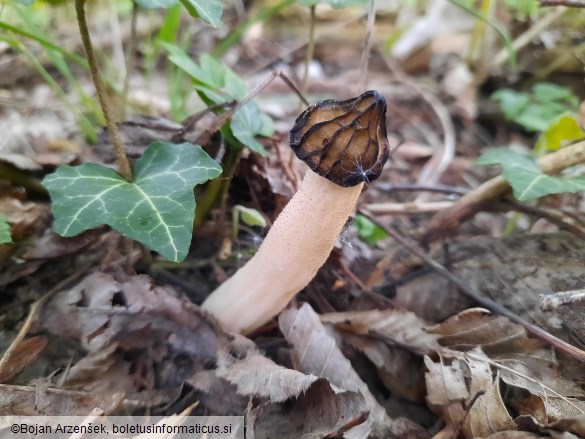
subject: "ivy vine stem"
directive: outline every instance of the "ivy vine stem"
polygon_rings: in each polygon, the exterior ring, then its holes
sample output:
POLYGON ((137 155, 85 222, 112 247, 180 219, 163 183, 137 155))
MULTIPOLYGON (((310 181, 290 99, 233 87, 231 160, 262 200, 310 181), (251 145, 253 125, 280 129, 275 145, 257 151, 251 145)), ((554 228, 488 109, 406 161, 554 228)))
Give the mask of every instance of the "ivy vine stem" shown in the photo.
POLYGON ((93 81, 102 111, 104 115, 110 138, 116 157, 119 173, 125 178, 130 181, 132 180, 132 174, 129 162, 116 124, 109 104, 102 78, 99 71, 90 36, 85 13, 85 4, 87 0, 75 0, 75 6, 78 25, 84 49, 93 81))

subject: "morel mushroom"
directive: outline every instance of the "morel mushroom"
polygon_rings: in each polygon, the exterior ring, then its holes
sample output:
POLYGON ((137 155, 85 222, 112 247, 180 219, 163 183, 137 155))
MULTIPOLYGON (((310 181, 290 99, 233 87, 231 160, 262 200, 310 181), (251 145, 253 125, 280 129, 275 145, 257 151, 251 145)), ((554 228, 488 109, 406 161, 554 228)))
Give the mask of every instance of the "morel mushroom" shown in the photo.
POLYGON ((229 279, 208 296, 202 307, 217 317, 226 328, 235 332, 249 333, 277 315, 299 291, 311 281, 328 257, 338 237, 354 208, 365 183, 371 182, 379 176, 389 155, 386 128, 386 102, 377 91, 369 91, 356 98, 343 101, 327 100, 309 107, 298 117, 290 134, 290 144, 298 158, 306 163, 312 171, 307 171, 299 189, 277 218, 259 249, 252 259, 229 279))

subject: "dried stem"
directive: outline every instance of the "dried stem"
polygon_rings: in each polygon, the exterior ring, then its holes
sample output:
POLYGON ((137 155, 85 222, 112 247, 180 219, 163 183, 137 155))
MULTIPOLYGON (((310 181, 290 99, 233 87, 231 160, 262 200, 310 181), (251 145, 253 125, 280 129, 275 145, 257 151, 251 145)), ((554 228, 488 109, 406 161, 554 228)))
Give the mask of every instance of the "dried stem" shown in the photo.
POLYGON ((130 38, 129 43, 127 48, 126 67, 123 89, 122 119, 125 120, 127 111, 129 95, 130 78, 135 59, 137 31, 138 4, 133 0, 132 5, 130 38))
POLYGON ((93 50, 85 13, 85 4, 87 0, 75 0, 75 4, 77 19, 81 37, 92 78, 104 116, 116 158, 120 174, 128 180, 132 180, 132 175, 130 165, 123 146, 119 132, 111 111, 102 78, 99 71, 96 58, 93 50))
POLYGON ((310 17, 309 40, 306 55, 305 66, 303 78, 301 86, 301 93, 306 96, 308 89, 308 82, 310 65, 313 60, 314 55, 315 41, 315 34, 316 12, 316 5, 310 5, 310 17))
POLYGON ((364 46, 360 67, 360 74, 359 93, 365 91, 366 87, 366 76, 371 50, 372 37, 374 32, 375 25, 376 9, 376 0, 369 0, 368 16, 367 21, 367 27, 364 46))

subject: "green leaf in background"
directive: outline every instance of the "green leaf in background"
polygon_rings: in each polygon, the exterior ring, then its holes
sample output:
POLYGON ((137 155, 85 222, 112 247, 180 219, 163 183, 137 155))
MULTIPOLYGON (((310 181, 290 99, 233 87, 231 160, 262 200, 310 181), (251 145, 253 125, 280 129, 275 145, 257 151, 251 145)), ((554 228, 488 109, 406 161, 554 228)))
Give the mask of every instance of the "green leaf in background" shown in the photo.
POLYGON ((561 148, 563 142, 568 141, 581 139, 585 137, 585 133, 580 127, 578 122, 574 116, 570 114, 563 114, 556 119, 539 137, 535 145, 535 151, 537 155, 541 155, 549 151, 557 150, 561 148))
POLYGON ((198 17, 214 27, 218 27, 222 24, 221 17, 224 9, 220 0, 180 0, 183 5, 192 17, 198 17))
POLYGON ((180 2, 190 15, 196 18, 200 18, 217 29, 222 24, 221 19, 223 11, 223 7, 220 0, 134 0, 139 6, 148 9, 167 9, 174 6, 180 2))
POLYGON ((255 152, 266 157, 268 153, 262 144, 255 139, 256 135, 269 136, 274 132, 274 125, 271 118, 260 110, 255 102, 248 102, 233 115, 231 125, 232 132, 237 140, 255 152))
POLYGON ((538 0, 504 0, 504 4, 513 12, 519 15, 519 18, 525 19, 529 17, 533 17, 539 12, 540 8, 540 4, 538 0))
POLYGON ((167 9, 178 4, 179 0, 134 0, 138 6, 147 9, 167 9))
POLYGON ((528 131, 546 131, 555 121, 559 116, 569 111, 576 110, 578 103, 578 99, 570 89, 553 84, 547 83, 537 83, 532 88, 532 93, 518 92, 511 89, 501 89, 492 94, 491 98, 499 103, 506 118, 515 122, 522 126, 528 131))
POLYGON ((0 215, 0 245, 4 244, 13 243, 11 235, 10 226, 8 222, 7 221, 6 217, 0 215))
MULTIPOLYGON (((201 55, 198 64, 191 60, 185 52, 172 44, 162 43, 163 47, 171 54, 168 59, 192 77, 194 87, 204 102, 209 105, 225 103, 242 99, 247 95, 248 89, 245 83, 237 74, 214 58, 206 54, 201 55)), ((262 112, 254 101, 250 101, 233 114, 230 126, 232 134, 238 142, 264 157, 268 154, 264 147, 255 139, 256 135, 269 136, 274 132, 273 121, 268 115, 262 112)))
POLYGON ((355 225, 357 229, 359 238, 365 242, 369 245, 373 247, 380 241, 386 238, 389 235, 382 229, 366 217, 358 214, 355 218, 355 225))
POLYGON ((502 175, 510 184, 517 199, 521 201, 529 200, 539 198, 546 195, 562 193, 573 193, 585 191, 585 176, 571 177, 567 177, 563 178, 549 175, 543 173, 534 159, 530 156, 507 150, 492 150, 484 153, 477 161, 477 165, 500 165, 503 169, 502 175))
POLYGON ((221 175, 221 167, 198 146, 187 143, 175 144, 155 141, 135 163, 133 181, 129 182, 113 170, 97 164, 85 164, 77 167, 61 166, 54 173, 47 176, 42 182, 51 194, 56 231, 63 236, 73 236, 106 223, 123 235, 139 241, 169 260, 178 262, 186 257, 190 245, 195 211, 194 186, 221 175))
POLYGON ((240 205, 235 205, 232 210, 232 230, 234 239, 237 239, 240 219, 245 224, 251 226, 263 227, 263 228, 267 226, 265 219, 260 212, 254 209, 250 208, 240 205))
POLYGON ((16 3, 21 4, 27 6, 29 6, 33 4, 35 0, 12 0, 16 3))

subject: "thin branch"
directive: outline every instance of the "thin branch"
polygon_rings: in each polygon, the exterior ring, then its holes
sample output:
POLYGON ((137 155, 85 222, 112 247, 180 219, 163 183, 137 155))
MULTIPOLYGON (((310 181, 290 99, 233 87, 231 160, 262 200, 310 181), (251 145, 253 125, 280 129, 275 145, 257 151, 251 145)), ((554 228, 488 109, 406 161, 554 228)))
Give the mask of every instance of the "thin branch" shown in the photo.
POLYGON ((406 85, 425 100, 435 113, 441 125, 443 132, 443 143, 442 148, 436 148, 431 158, 424 166, 418 178, 418 184, 434 185, 438 181, 454 158, 456 147, 456 137, 454 124, 448 110, 445 106, 435 95, 427 92, 405 74, 396 62, 384 57, 386 64, 395 77, 392 81, 406 85))
POLYGON ((132 174, 129 162, 124 149, 119 132, 112 113, 105 90, 102 78, 100 74, 90 36, 85 13, 85 4, 87 0, 75 0, 75 5, 78 24, 82 41, 88 62, 92 78, 104 116, 110 137, 110 140, 114 149, 120 174, 128 180, 132 180, 132 174))
POLYGON ((560 339, 541 328, 532 324, 516 314, 501 305, 486 297, 482 296, 457 277, 450 272, 442 265, 418 249, 417 245, 404 238, 396 231, 392 228, 382 226, 373 218, 365 212, 357 210, 362 214, 366 216, 379 227, 383 229, 386 233, 397 241, 408 251, 422 260, 427 264, 435 271, 458 287, 462 293, 492 312, 505 317, 511 321, 521 325, 531 334, 535 337, 545 342, 566 353, 579 361, 585 362, 585 352, 574 346, 560 339))
POLYGON ((412 183, 394 183, 380 182, 375 185, 376 189, 388 193, 402 191, 419 192, 417 191, 425 192, 442 193, 462 196, 469 192, 469 189, 441 184, 431 185, 412 183))
POLYGON ((584 1, 572 0, 540 0, 540 6, 543 7, 558 6, 562 6, 576 8, 585 8, 585 3, 584 1))
POLYGON ((364 206, 365 209, 372 214, 379 215, 417 215, 432 214, 450 207, 455 203, 452 201, 431 201, 429 202, 414 202, 394 203, 390 202, 378 203, 369 203, 364 206))
POLYGON ((538 219, 543 218, 562 229, 565 229, 578 238, 585 240, 585 230, 567 221, 563 218, 562 214, 553 212, 545 209, 525 204, 512 199, 507 199, 503 201, 504 206, 509 205, 515 210, 537 218, 538 219))
POLYGON ((302 94, 306 95, 308 91, 308 82, 310 66, 311 62, 313 61, 315 44, 315 36, 316 14, 316 5, 310 5, 310 15, 309 40, 306 55, 305 66, 304 73, 301 85, 301 90, 302 94))
POLYGON ((126 69, 124 81, 122 98, 123 96, 122 112, 123 116, 122 119, 125 120, 126 118, 129 95, 131 73, 135 62, 135 58, 137 33, 138 4, 134 0, 132 4, 130 37, 127 49, 126 62, 126 69))
POLYGON ((367 27, 365 39, 364 48, 362 53, 362 57, 360 65, 360 74, 359 93, 366 92, 366 80, 369 60, 371 53, 372 38, 374 31, 375 27, 376 9, 376 0, 369 0, 368 16, 367 21, 367 27))

